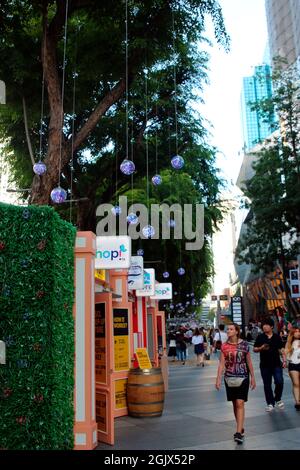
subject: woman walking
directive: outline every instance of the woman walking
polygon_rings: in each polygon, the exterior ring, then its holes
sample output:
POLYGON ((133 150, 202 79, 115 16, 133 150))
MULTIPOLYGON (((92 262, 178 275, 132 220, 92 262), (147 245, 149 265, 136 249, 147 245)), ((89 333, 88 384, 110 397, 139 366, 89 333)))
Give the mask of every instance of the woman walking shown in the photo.
POLYGON ((290 378, 292 382, 293 388, 293 392, 295 400, 295 410, 300 411, 300 328, 292 328, 289 333, 289 334, 286 346, 286 355, 289 362, 288 369, 290 378))
POLYGON ((194 351, 197 358, 197 366, 201 366, 204 367, 204 337, 203 333, 198 329, 200 328, 196 328, 194 334, 192 338, 192 344, 194 344, 194 351))
POLYGON ((221 385, 221 380, 222 374, 225 368, 225 385, 228 401, 232 401, 236 424, 236 432, 234 435, 234 441, 242 445, 244 438, 244 428, 245 412, 244 403, 248 401, 249 381, 249 372, 251 379, 251 389, 254 390, 256 385, 253 367, 248 344, 247 341, 240 339, 240 327, 236 324, 229 324, 227 330, 228 340, 222 344, 219 365, 216 382, 216 389, 220 391, 221 385))

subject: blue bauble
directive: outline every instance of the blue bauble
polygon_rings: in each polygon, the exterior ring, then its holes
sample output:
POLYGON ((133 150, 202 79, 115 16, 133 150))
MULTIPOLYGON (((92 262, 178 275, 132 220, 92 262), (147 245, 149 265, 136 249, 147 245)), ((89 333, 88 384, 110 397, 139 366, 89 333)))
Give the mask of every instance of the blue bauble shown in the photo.
POLYGON ((128 223, 133 225, 137 224, 139 219, 138 220, 138 216, 134 213, 129 213, 127 217, 127 221, 128 223))
POLYGON ((139 249, 138 251, 137 249, 137 255, 139 256, 143 256, 144 254, 144 250, 143 249, 139 249))
POLYGON ((47 168, 45 164, 41 160, 33 165, 33 170, 35 174, 41 176, 46 173, 47 168))
POLYGON ((165 278, 169 278, 169 271, 168 273, 167 271, 163 273, 163 277, 165 278))
POLYGON ((171 219, 170 219, 168 223, 169 227, 173 228, 177 225, 176 224, 175 220, 171 219))
POLYGON ((154 175, 152 178, 152 183, 156 186, 161 184, 162 182, 162 177, 159 175, 154 175))
POLYGON ((126 175, 130 175, 134 173, 135 171, 135 165, 133 161, 126 159, 124 159, 120 166, 120 169, 122 173, 126 175))
POLYGON ((143 232, 144 237, 149 239, 153 237, 155 234, 155 230, 153 226, 149 225, 145 226, 142 230, 142 234, 143 232))
POLYGON ((122 212, 122 210, 120 206, 117 205, 115 206, 111 209, 111 212, 114 213, 112 214, 116 216, 121 214, 122 212))
POLYGON ((181 156, 177 155, 176 155, 172 158, 171 163, 172 167, 175 169, 182 169, 184 165, 184 160, 181 156))
POLYGON ((185 269, 181 267, 178 269, 178 274, 182 276, 183 275, 185 274, 185 269))
POLYGON ((51 191, 51 195, 50 195, 52 202, 56 203, 57 204, 63 203, 66 201, 67 197, 67 193, 63 188, 59 187, 56 188, 55 188, 51 191))

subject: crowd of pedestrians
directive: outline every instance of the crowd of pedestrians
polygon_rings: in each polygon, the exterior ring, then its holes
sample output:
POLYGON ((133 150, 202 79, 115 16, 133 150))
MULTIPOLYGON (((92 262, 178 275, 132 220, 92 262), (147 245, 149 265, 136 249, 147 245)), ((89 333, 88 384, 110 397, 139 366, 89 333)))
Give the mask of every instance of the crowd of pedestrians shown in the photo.
POLYGON ((205 331, 204 328, 186 329, 182 328, 177 331, 171 332, 169 336, 169 357, 177 358, 184 365, 186 361, 187 344, 193 345, 197 366, 204 367, 206 358, 214 353, 219 362, 215 388, 220 391, 223 374, 227 400, 233 403, 233 411, 236 423, 236 431, 233 439, 239 444, 243 444, 245 433, 244 425, 245 417, 245 404, 248 400, 248 391, 256 389, 256 381, 251 356, 252 345, 254 340, 253 352, 260 355, 260 363, 259 367, 264 389, 266 404, 266 412, 270 413, 276 408, 283 411, 285 406, 282 397, 284 385, 283 369, 287 368, 292 384, 296 411, 300 411, 300 327, 282 328, 279 333, 274 333, 274 322, 272 318, 267 318, 260 324, 252 325, 247 329, 246 336, 242 338, 239 325, 232 323, 226 326, 222 325, 218 328, 205 331))

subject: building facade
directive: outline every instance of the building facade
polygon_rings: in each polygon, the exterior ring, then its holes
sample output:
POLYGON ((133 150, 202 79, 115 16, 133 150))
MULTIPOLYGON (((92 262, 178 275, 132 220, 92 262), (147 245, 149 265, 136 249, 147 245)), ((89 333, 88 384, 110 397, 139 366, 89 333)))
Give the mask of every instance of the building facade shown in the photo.
POLYGON ((253 109, 253 106, 257 105, 263 99, 272 97, 272 90, 271 69, 269 65, 263 65, 255 67, 253 76, 243 78, 243 85, 241 97, 241 111, 243 131, 244 147, 244 151, 248 152, 250 150, 256 145, 260 143, 272 133, 272 127, 275 118, 274 115, 270 116, 269 122, 265 122, 257 109, 253 109))
POLYGON ((272 60, 274 57, 281 56, 287 59, 289 65, 294 64, 300 55, 300 0, 265 0, 270 51, 272 60))

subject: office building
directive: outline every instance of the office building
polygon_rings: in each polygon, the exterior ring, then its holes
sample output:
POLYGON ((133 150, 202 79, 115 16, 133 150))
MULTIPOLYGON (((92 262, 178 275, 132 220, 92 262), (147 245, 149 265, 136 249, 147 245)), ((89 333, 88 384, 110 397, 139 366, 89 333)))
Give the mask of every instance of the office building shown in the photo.
POLYGON ((266 14, 271 58, 281 56, 287 59, 289 65, 294 64, 300 55, 300 0, 265 0, 266 14))
POLYGON ((241 108, 244 144, 244 151, 247 152, 253 148, 256 144, 260 143, 272 133, 272 126, 274 123, 275 117, 274 115, 270 116, 269 121, 265 123, 265 118, 262 117, 257 109, 253 109, 253 106, 257 105, 262 99, 271 98, 272 92, 271 69, 269 65, 263 65, 255 67, 253 76, 243 78, 243 86, 241 100, 241 108))

